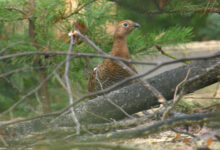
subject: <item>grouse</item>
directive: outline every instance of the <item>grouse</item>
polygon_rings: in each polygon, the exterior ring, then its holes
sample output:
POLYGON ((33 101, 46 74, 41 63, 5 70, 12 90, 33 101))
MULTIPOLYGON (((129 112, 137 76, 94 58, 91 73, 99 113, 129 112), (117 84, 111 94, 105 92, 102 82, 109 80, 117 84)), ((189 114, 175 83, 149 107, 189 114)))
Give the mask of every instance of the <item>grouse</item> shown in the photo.
MULTIPOLYGON (((88 83, 88 91, 91 92, 97 91, 103 89, 104 89, 132 75, 130 72, 123 68, 114 61, 110 59, 105 59, 102 64, 100 64, 90 73, 88 83)), ((114 40, 112 50, 110 53, 111 56, 114 56, 128 59, 130 58, 130 54, 127 45, 127 37, 135 28, 140 26, 139 24, 134 22, 130 20, 125 20, 120 22, 119 22, 116 28, 114 35, 114 40)), ((136 73, 138 73, 137 72, 134 67, 130 64, 129 63, 125 63, 128 67, 136 73)))

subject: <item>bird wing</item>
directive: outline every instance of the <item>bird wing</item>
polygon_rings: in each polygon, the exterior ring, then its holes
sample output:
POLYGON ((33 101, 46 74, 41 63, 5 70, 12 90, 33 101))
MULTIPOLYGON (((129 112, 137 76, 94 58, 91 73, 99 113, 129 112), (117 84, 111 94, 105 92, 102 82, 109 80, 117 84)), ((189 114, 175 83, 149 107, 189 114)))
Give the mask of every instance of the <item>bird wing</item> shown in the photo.
MULTIPOLYGON (((132 75, 131 73, 124 69, 119 65, 115 62, 109 59, 106 59, 102 64, 93 69, 89 76, 88 87, 88 91, 92 92, 95 91, 99 90, 103 88, 103 89, 116 83, 132 75)), ((133 66, 129 64, 125 64, 129 67, 135 72, 137 73, 137 72, 133 66)))

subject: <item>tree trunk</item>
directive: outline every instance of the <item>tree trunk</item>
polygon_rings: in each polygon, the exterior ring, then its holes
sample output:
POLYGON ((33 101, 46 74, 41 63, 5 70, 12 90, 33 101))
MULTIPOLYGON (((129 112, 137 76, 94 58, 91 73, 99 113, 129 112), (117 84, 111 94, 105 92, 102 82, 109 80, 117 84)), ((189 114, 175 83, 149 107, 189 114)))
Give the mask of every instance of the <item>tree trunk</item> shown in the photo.
MULTIPOLYGON (((41 92, 42 100, 43 109, 43 113, 47 113, 51 112, 50 99, 49 91, 48 90, 48 82, 45 82, 45 83, 42 87, 40 91, 41 92)), ((33 46, 37 48, 38 49, 36 38, 35 22, 34 18, 30 18, 29 21, 29 36, 31 40, 33 46)), ((39 77, 40 83, 44 81, 47 76, 46 70, 43 68, 41 69, 39 69, 39 77)), ((29 0, 30 10, 29 10, 33 17, 34 12, 33 12, 35 8, 35 0, 29 0)), ((37 60, 37 64, 41 67, 47 64, 45 64, 46 61, 43 62, 44 64, 42 64, 42 60, 41 61, 40 56, 37 60)))

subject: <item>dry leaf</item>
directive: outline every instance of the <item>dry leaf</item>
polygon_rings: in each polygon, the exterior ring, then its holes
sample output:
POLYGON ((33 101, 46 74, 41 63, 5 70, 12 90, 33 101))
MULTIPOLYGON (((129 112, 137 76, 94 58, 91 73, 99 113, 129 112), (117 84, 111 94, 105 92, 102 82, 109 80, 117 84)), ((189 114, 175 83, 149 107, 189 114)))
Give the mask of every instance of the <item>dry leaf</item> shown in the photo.
POLYGON ((181 134, 179 133, 175 134, 177 135, 171 140, 173 141, 177 141, 181 136, 181 134))
POLYGON ((212 144, 213 140, 213 138, 211 137, 207 140, 206 147, 208 147, 212 144))
POLYGON ((152 142, 153 145, 157 144, 157 142, 152 142))
POLYGON ((190 143, 191 138, 187 138, 183 139, 183 142, 186 143, 190 143))

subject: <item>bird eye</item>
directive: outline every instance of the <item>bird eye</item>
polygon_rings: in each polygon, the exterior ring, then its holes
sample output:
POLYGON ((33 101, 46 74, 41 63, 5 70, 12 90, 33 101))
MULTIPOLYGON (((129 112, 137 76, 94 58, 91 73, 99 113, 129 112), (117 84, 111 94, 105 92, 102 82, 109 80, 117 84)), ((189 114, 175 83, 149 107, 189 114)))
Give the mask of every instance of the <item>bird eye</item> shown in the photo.
POLYGON ((128 24, 126 23, 123 24, 124 27, 128 27, 128 24))

